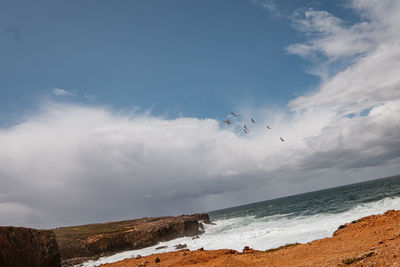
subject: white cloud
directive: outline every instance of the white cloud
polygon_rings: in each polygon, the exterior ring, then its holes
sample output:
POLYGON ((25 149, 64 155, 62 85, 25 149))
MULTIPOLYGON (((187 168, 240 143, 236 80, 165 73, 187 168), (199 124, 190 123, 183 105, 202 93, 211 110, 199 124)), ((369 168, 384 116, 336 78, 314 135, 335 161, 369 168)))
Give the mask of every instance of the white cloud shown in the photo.
POLYGON ((322 83, 318 91, 309 95, 300 97, 292 101, 290 105, 293 110, 300 110, 319 106, 333 109, 339 113, 360 113, 364 108, 373 107, 390 100, 396 99, 400 97, 400 50, 398 49, 400 42, 396 42, 390 43, 386 43, 380 45, 363 57, 358 59, 355 63, 333 77, 322 83))
MULTIPOLYGON (((327 109, 300 111, 288 119, 280 114, 258 117, 261 128, 251 128, 252 134, 248 136, 235 133, 231 128, 224 129, 219 122, 211 119, 182 118, 171 120, 145 115, 135 115, 131 116, 116 114, 101 108, 51 104, 41 113, 14 127, 0 131, 0 179, 2 186, 0 190, 0 203, 14 203, 25 209, 14 210, 17 214, 4 217, 8 224, 21 224, 21 218, 26 218, 23 225, 46 227, 80 223, 105 221, 143 216, 187 213, 224 207, 322 187, 332 184, 326 178, 335 178, 333 184, 346 183, 350 180, 359 179, 359 175, 346 173, 350 170, 364 170, 370 168, 385 168, 391 164, 400 162, 398 149, 400 121, 396 117, 399 111, 398 102, 391 102, 373 109, 370 116, 338 119, 327 109), (267 133, 262 129, 263 121, 273 122, 273 129, 267 133), (278 140, 282 134, 287 141, 283 143, 278 140), (321 176, 320 170, 330 169, 321 176), (371 131, 365 133, 364 129, 371 127, 371 131)), ((375 178, 367 175, 362 178, 375 178)))
MULTIPOLYGON (((303 13, 304 17, 294 19, 294 26, 305 34, 310 37, 306 43, 294 44, 288 46, 287 51, 292 54, 296 54, 306 58, 312 57, 319 53, 327 57, 331 60, 335 60, 342 57, 355 56, 367 52, 375 46, 377 41, 370 37, 372 31, 381 32, 382 28, 374 28, 381 25, 372 24, 366 21, 355 24, 351 26, 345 26, 343 21, 327 12, 323 11, 308 10, 303 13)), ((297 12, 296 17, 300 16, 297 12)))
POLYGON ((335 60, 346 57, 356 57, 375 50, 377 46, 395 41, 399 39, 397 33, 400 25, 399 12, 400 4, 398 1, 388 0, 381 1, 371 0, 353 0, 349 2, 349 6, 356 13, 360 15, 361 21, 352 25, 349 25, 340 19, 325 11, 310 10, 294 12, 293 26, 308 36, 308 40, 304 43, 288 45, 287 50, 289 53, 296 54, 305 58, 314 56, 319 53, 331 60, 335 60))
POLYGON ((255 4, 261 5, 260 6, 269 11, 272 16, 277 17, 281 16, 281 14, 279 10, 276 5, 275 1, 273 0, 253 0, 251 1, 255 4))
POLYGON ((59 88, 53 88, 52 91, 53 94, 57 96, 72 96, 75 94, 67 90, 59 88))
POLYGON ((396 1, 382 1, 367 0, 363 1, 351 1, 350 3, 354 10, 367 20, 345 27, 342 21, 323 11, 305 11, 305 19, 296 21, 302 31, 308 33, 316 33, 306 43, 289 46, 288 51, 304 57, 311 56, 320 53, 328 57, 327 66, 334 60, 353 56, 352 64, 336 75, 325 80, 321 85, 318 91, 307 96, 300 97, 289 103, 293 110, 303 109, 318 106, 325 106, 342 113, 358 113, 366 108, 375 106, 390 100, 397 99, 400 95, 399 84, 400 60, 400 37, 397 33, 400 29, 400 3, 396 1))

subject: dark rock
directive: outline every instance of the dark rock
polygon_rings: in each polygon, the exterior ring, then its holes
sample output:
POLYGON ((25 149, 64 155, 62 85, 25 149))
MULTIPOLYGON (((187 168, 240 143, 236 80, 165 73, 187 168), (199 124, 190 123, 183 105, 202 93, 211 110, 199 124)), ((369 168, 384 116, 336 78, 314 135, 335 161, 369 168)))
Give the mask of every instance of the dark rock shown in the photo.
POLYGON ((243 249, 243 253, 247 252, 248 251, 252 250, 253 249, 249 248, 249 246, 245 246, 243 249))
POLYGON ((157 250, 167 248, 167 246, 160 246, 155 249, 157 250))
POLYGON ((193 237, 192 240, 200 238, 197 234, 196 236, 193 237))
POLYGON ((159 263, 160 261, 161 260, 157 257, 155 260, 156 263, 159 263))
POLYGON ((137 255, 136 258, 136 259, 140 259, 141 257, 141 255, 137 255))
POLYGON ((179 244, 175 246, 175 249, 183 249, 187 247, 187 245, 185 244, 179 244))
POLYGON ((0 266, 5 266, 10 267, 17 266, 44 267, 53 267, 61 266, 61 261, 55 235, 52 231, 46 230, 38 230, 21 227, 0 227, 0 266))
POLYGON ((215 224, 211 222, 209 218, 208 214, 197 214, 199 213, 191 215, 192 216, 203 223, 208 224, 215 224))
POLYGON ((349 224, 343 224, 345 225, 340 225, 337 230, 333 233, 333 236, 335 236, 339 234, 339 230, 346 228, 348 225, 349 224))
POLYGON ((202 247, 197 250, 201 251, 204 251, 204 248, 202 247))

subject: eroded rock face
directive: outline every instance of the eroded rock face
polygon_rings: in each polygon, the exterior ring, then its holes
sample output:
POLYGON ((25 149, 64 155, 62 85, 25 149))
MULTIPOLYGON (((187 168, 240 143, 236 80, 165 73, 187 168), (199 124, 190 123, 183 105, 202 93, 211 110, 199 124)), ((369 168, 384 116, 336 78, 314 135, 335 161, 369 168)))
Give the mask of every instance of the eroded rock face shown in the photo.
POLYGON ((53 231, 43 230, 38 230, 21 227, 0 227, 0 266, 15 267, 31 266, 32 267, 54 267, 61 266, 61 262, 55 235, 53 231))
POLYGON ((204 228, 203 223, 211 223, 207 214, 195 214, 193 215, 184 215, 176 217, 166 217, 146 218, 134 220, 101 224, 84 225, 80 226, 58 228, 54 230, 56 234, 61 256, 63 260, 81 257, 89 257, 106 253, 115 253, 120 251, 138 249, 154 245, 161 241, 165 241, 185 236, 195 236, 203 233, 204 228))

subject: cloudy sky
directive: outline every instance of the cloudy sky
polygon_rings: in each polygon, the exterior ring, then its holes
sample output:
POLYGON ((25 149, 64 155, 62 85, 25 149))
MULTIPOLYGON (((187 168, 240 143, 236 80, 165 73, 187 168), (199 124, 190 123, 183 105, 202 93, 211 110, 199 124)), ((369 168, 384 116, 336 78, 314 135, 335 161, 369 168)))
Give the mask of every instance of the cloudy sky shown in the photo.
POLYGON ((233 1, 94 1, 6 1, 0 4, 0 202, 0 225, 18 225, 42 228, 152 216, 169 215, 207 211, 355 182, 400 174, 400 0, 295 1, 249 0, 233 1), (250 129, 249 135, 243 132, 243 123, 250 129), (231 111, 241 114, 236 118, 230 116, 231 111), (223 124, 228 118, 232 125, 223 124))

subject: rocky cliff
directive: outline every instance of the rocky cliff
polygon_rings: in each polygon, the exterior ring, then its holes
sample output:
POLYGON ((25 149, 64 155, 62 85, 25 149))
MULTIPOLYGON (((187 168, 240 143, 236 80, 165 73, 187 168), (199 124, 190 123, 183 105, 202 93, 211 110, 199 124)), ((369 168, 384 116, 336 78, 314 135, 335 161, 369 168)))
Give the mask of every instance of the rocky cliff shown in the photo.
POLYGON ((65 261, 72 258, 98 256, 128 250, 138 249, 154 245, 161 241, 169 240, 185 236, 193 236, 201 234, 203 230, 203 223, 211 223, 207 214, 195 214, 193 215, 184 215, 176 217, 167 217, 145 218, 134 220, 97 224, 58 228, 54 230, 56 235, 61 257, 65 261))
POLYGON ((35 267, 54 267, 61 266, 60 255, 59 253, 55 235, 53 231, 43 230, 38 230, 21 227, 0 227, 0 266, 15 267, 22 267, 26 266, 35 267))

